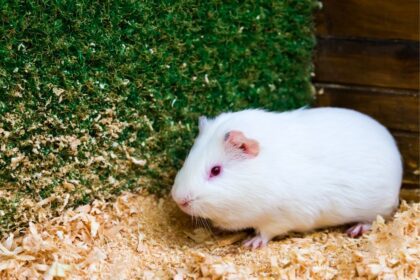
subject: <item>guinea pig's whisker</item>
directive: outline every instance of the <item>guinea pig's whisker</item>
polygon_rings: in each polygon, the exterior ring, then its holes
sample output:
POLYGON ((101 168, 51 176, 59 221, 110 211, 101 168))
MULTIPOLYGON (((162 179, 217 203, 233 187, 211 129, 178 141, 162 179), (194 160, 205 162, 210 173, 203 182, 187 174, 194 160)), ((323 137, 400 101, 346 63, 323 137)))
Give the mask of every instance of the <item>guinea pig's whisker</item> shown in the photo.
POLYGON ((205 218, 204 223, 206 225, 206 229, 207 228, 209 233, 213 234, 213 232, 210 224, 208 220, 206 219, 205 218))
POLYGON ((211 231, 208 225, 206 220, 205 219, 201 219, 201 223, 203 227, 207 232, 211 232, 211 231))
POLYGON ((192 205, 191 206, 191 211, 193 214, 191 215, 193 226, 200 226, 200 220, 199 216, 198 216, 194 213, 197 213, 197 208, 192 205))
POLYGON ((199 223, 199 222, 198 218, 194 215, 192 217, 193 226, 197 226, 199 223))
MULTIPOLYGON (((195 225, 199 227, 203 226, 202 225, 202 222, 200 216, 198 215, 194 215, 195 217, 196 223, 195 225)), ((199 214, 200 214, 200 213, 196 207, 194 207, 194 213, 199 214)))
MULTIPOLYGON (((201 224, 206 231, 212 234, 213 233, 210 225, 207 219, 201 218, 199 218, 199 219, 201 223, 201 224)), ((204 216, 202 215, 204 211, 201 208, 197 207, 196 210, 199 214, 200 216, 204 216)))
POLYGON ((204 219, 198 218, 198 220, 200 223, 200 227, 205 228, 205 226, 203 220, 204 219))

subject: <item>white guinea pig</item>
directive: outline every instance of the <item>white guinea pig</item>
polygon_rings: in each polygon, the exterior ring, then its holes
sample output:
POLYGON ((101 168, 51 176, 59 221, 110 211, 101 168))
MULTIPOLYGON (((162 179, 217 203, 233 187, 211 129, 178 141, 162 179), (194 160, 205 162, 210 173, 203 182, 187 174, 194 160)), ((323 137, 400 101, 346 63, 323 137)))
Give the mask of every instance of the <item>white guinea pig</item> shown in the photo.
POLYGON ((347 231, 350 236, 357 236, 368 230, 372 221, 379 215, 389 217, 398 205, 402 174, 401 156, 393 138, 386 128, 368 116, 349 109, 329 108, 302 109, 281 113, 269 112, 261 110, 247 110, 231 113, 224 113, 213 119, 199 118, 199 134, 183 166, 176 176, 171 195, 183 211, 193 216, 210 219, 218 227, 230 230, 254 228, 257 235, 244 244, 255 249, 263 246, 274 237, 292 231, 303 232, 323 227, 352 223, 358 223, 347 231))

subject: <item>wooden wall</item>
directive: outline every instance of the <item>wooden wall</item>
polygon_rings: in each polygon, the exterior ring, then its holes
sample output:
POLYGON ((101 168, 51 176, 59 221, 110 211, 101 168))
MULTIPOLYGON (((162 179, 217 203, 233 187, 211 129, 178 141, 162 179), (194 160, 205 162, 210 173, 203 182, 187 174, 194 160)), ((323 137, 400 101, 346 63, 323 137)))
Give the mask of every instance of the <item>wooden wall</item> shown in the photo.
POLYGON ((334 106, 350 108, 369 114, 387 126, 396 138, 404 159, 404 182, 402 194, 403 198, 420 201, 419 131, 419 0, 347 0, 343 1, 331 0, 323 0, 323 7, 316 16, 317 32, 317 48, 315 54, 315 67, 316 105, 321 106, 334 106))

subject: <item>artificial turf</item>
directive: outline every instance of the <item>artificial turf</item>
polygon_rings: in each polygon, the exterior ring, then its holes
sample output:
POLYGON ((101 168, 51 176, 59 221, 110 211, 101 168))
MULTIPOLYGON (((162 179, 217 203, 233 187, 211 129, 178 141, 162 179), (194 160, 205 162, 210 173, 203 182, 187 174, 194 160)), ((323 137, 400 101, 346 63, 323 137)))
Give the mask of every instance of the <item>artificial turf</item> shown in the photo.
POLYGON ((311 59, 314 43, 312 14, 317 5, 316 0, 192 1, 188 0, 170 1, 49 1, 33 0, 21 1, 7 0, 0 3, 0 233, 23 227, 28 221, 46 219, 59 213, 66 208, 90 202, 94 198, 109 199, 123 191, 145 187, 154 192, 168 190, 177 168, 181 165, 196 132, 196 120, 199 115, 213 116, 224 111, 258 107, 279 111, 299 107, 311 102, 310 76, 312 69, 311 59))

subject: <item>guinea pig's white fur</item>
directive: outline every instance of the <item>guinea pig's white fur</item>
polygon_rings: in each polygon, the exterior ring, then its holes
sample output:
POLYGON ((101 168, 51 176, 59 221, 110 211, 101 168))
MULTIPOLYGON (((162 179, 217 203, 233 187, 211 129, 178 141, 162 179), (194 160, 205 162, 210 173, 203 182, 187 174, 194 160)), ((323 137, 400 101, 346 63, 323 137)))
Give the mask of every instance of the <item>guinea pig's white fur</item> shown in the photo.
POLYGON ((254 228, 259 236, 266 242, 276 236, 292 231, 304 232, 317 228, 356 222, 371 222, 379 215, 386 217, 390 216, 398 205, 400 188, 402 177, 402 164, 400 154, 393 138, 386 128, 370 117, 352 110, 335 108, 319 108, 315 109, 302 109, 281 113, 268 112, 261 110, 248 110, 232 113, 224 113, 212 120, 200 119, 200 132, 182 168, 177 175, 172 190, 172 197, 179 203, 189 201, 187 207, 180 207, 186 212, 194 216, 211 219, 215 225, 225 229, 236 230, 247 228, 254 228), (248 138, 256 140, 259 145, 259 154, 251 158, 237 158, 227 156, 225 140, 229 131, 240 131, 248 138), (221 173, 217 176, 209 178, 209 172, 214 165, 221 166, 221 173))

